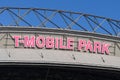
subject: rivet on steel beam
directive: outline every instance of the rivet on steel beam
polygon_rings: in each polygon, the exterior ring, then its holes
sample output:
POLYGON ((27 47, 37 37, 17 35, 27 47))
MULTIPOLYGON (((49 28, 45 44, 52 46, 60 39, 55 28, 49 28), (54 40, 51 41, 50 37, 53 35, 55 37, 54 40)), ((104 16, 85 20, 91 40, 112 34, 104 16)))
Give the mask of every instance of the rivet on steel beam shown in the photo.
POLYGON ((10 52, 8 54, 9 57, 11 57, 10 52))
POLYGON ((103 57, 101 57, 102 60, 105 64, 105 61, 103 57))
POLYGON ((42 53, 40 54, 41 58, 45 58, 44 57, 42 53))
POLYGON ((72 53, 72 58, 75 60, 76 59, 74 55, 72 53))

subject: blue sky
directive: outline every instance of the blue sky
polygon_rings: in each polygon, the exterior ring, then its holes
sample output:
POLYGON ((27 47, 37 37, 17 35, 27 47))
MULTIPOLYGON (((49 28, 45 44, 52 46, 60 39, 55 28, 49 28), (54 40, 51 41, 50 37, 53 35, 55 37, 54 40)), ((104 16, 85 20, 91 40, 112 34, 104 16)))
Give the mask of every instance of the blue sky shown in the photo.
POLYGON ((0 7, 30 7, 45 8, 55 9, 66 10, 80 12, 87 13, 100 16, 103 16, 119 20, 120 18, 119 19, 120 15, 120 0, 0 0, 0 7))

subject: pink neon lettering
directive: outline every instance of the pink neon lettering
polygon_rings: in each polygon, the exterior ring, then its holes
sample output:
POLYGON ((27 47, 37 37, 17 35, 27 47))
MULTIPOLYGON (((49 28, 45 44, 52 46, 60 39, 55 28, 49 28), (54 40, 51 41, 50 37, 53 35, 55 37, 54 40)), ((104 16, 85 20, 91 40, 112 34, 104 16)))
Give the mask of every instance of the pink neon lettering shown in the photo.
POLYGON ((91 53, 93 50, 92 42, 89 40, 88 39, 85 49, 85 51, 88 51, 88 49, 91 53))
POLYGON ((59 39, 57 38, 55 38, 55 48, 58 49, 58 43, 59 39))
POLYGON ((83 47, 84 48, 86 44, 86 41, 84 40, 79 40, 78 45, 78 50, 81 51, 83 47))
POLYGON ((36 46, 39 48, 44 48, 45 44, 45 38, 42 36, 40 36, 36 38, 36 46))
POLYGON ((66 47, 67 46, 63 45, 63 40, 64 39, 60 38, 60 47, 58 48, 62 49, 66 49, 66 47))
POLYGON ((24 45, 24 40, 19 40, 19 43, 23 43, 24 45))
POLYGON ((48 49, 54 48, 54 38, 52 37, 46 37, 46 48, 50 48, 48 49))
POLYGON ((31 38, 28 37, 30 36, 24 36, 24 47, 34 48, 35 46, 35 36, 31 36, 31 38))
POLYGON ((74 40, 73 38, 67 38, 67 49, 71 50, 75 49, 74 48, 73 44, 74 40))
POLYGON ((90 40, 86 41, 88 40, 79 40, 77 44, 77 46, 74 45, 74 38, 72 38, 68 37, 67 40, 64 41, 63 38, 57 38, 56 36, 56 38, 48 36, 47 37, 41 36, 36 37, 34 36, 28 37, 30 36, 24 36, 22 39, 21 36, 13 36, 13 38, 15 42, 15 47, 19 47, 21 43, 22 44, 23 44, 25 48, 34 48, 35 46, 39 48, 43 48, 52 49, 52 48, 57 49, 61 49, 74 50, 74 47, 78 47, 77 48, 80 52, 81 50, 84 51, 88 52, 86 51, 92 52, 104 54, 109 55, 110 53, 109 49, 110 45, 111 44, 102 43, 98 41, 92 42, 90 40))
POLYGON ((13 36, 13 37, 15 41, 15 47, 19 47, 19 38, 20 40, 21 36, 13 36))
POLYGON ((101 53, 101 43, 99 42, 94 42, 94 52, 97 53, 97 52, 101 53))
POLYGON ((102 51, 103 55, 105 52, 108 56, 110 52, 109 53, 109 48, 110 44, 106 44, 104 43, 102 47, 102 51))

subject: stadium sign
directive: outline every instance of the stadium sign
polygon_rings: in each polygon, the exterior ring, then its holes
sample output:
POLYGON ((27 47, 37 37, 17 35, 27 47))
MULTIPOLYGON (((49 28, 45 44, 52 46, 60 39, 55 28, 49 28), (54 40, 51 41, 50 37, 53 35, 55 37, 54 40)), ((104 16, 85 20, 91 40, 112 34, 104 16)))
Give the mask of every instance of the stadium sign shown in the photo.
POLYGON ((59 37, 45 36, 47 37, 40 35, 39 36, 35 37, 37 36, 29 36, 31 37, 27 36, 22 37, 20 36, 12 36, 14 40, 15 44, 15 48, 18 48, 22 45, 20 45, 21 43, 24 47, 25 48, 34 48, 36 47, 40 49, 44 48, 47 49, 53 49, 68 50, 72 51, 76 48, 74 47, 77 47, 77 51, 84 51, 92 53, 97 53, 109 55, 110 53, 109 49, 110 45, 109 43, 100 42, 98 41, 94 41, 79 39, 77 42, 77 46, 74 45, 74 38, 68 37, 67 37, 65 41, 62 37, 57 38, 59 37))

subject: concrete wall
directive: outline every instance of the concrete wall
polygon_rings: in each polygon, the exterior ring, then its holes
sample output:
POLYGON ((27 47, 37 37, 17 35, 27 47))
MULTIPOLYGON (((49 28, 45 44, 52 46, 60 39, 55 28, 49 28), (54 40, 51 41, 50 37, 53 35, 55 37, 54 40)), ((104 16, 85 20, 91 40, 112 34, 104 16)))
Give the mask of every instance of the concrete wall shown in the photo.
POLYGON ((61 30, 51 29, 38 29, 34 30, 34 28, 27 29, 21 28, 11 28, 9 29, 5 29, 0 31, 0 62, 27 62, 44 63, 53 63, 66 64, 91 65, 96 66, 113 67, 120 68, 120 42, 119 38, 115 37, 97 34, 84 32, 77 32, 76 34, 76 31, 61 30), (77 46, 77 41, 80 39, 94 41, 105 42, 111 44, 110 48, 109 46, 110 53, 109 55, 103 54, 93 53, 82 51, 78 51, 75 49, 72 51, 68 50, 50 49, 42 48, 44 49, 38 49, 37 47, 33 48, 24 48, 22 44, 17 48, 15 48, 15 43, 13 38, 11 37, 16 35, 21 36, 29 35, 28 36, 36 35, 35 36, 41 35, 44 36, 61 37, 66 41, 66 38, 69 37, 74 38, 74 45, 77 46))

